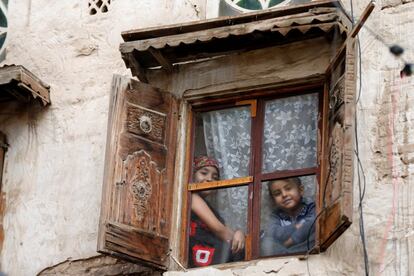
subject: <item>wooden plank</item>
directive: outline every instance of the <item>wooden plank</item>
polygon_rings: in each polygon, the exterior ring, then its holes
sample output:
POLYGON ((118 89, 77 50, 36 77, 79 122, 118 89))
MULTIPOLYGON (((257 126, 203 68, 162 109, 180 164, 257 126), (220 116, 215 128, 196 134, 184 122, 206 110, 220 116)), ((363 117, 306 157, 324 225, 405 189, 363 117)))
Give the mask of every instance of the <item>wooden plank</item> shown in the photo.
POLYGON ((249 190, 250 193, 249 198, 249 218, 250 246, 247 251, 249 259, 256 259, 260 257, 260 230, 261 205, 262 173, 263 151, 264 132, 265 110, 265 102, 263 99, 259 99, 257 108, 258 108, 256 117, 252 119, 251 138, 252 139, 251 144, 252 149, 251 158, 251 165, 250 169, 255 178, 253 185, 250 185, 249 190))
POLYGON ((161 268, 166 269, 165 262, 166 264, 169 248, 168 237, 157 235, 137 229, 133 227, 128 227, 127 225, 110 222, 106 224, 105 240, 106 240, 105 244, 108 249, 113 251, 122 253, 129 256, 135 257, 138 259, 152 260, 152 263, 161 268))
POLYGON ((18 83, 17 86, 22 90, 28 91, 35 99, 39 97, 41 100, 43 105, 47 105, 50 101, 51 100, 47 98, 49 97, 41 94, 43 93, 40 93, 34 90, 30 87, 24 83, 18 83))
POLYGON ((349 36, 349 37, 354 38, 355 38, 372 12, 376 5, 376 3, 372 1, 371 1, 364 10, 360 17, 358 21, 355 25, 349 36))
POLYGON ((231 187, 239 186, 249 184, 247 183, 253 182, 253 177, 251 176, 247 176, 249 177, 244 177, 232 179, 215 181, 210 182, 196 183, 190 183, 188 187, 189 192, 190 191, 196 191, 214 188, 231 187))
POLYGON ((315 174, 319 171, 317 167, 313 167, 311 168, 298 169, 290 170, 286 170, 263 174, 260 180, 263 181, 269 181, 274 179, 289 178, 289 177, 302 176, 315 174))
POLYGON ((8 147, 5 134, 1 132, 0 133, 0 193, 2 190, 2 182, 3 170, 5 154, 6 150, 8 147))
POLYGON ((149 80, 159 87, 166 88, 182 93, 185 98, 192 102, 205 99, 211 100, 211 94, 218 98, 229 95, 246 94, 260 90, 269 90, 292 86, 293 87, 313 83, 319 83, 324 79, 325 69, 328 65, 332 52, 331 46, 324 37, 277 47, 268 48, 239 54, 236 59, 233 55, 197 63, 180 65, 180 73, 174 73, 170 76, 160 71, 149 70, 149 80), (213 78, 214 84, 210 83, 213 78))
MULTIPOLYGON (((114 211, 112 207, 114 199, 112 197, 112 187, 110 183, 114 176, 115 170, 113 167, 115 160, 118 141, 122 126, 116 122, 119 120, 118 116, 109 116, 108 119, 107 130, 107 139, 105 154, 105 159, 102 196, 101 203, 101 209, 99 222, 98 243, 98 251, 109 253, 109 251, 105 249, 105 241, 106 223, 113 215, 114 211), (112 128, 112 132, 108 131, 112 128)), ((129 79, 118 75, 114 75, 112 80, 110 100, 109 109, 108 113, 116 115, 116 111, 122 103, 117 100, 118 96, 125 90, 126 90, 129 84, 129 79)))
POLYGON ((152 47, 151 46, 148 50, 159 63, 167 72, 171 73, 173 70, 173 66, 163 55, 160 50, 158 50, 152 47))
MULTIPOLYGON (((188 190, 187 184, 184 188, 183 205, 182 203, 183 208, 181 220, 182 221, 181 236, 181 240, 186 242, 181 242, 180 251, 181 254, 180 259, 186 266, 188 264, 189 246, 189 228, 191 213, 191 194, 188 190)), ((194 128, 195 122, 193 113, 190 105, 188 105, 188 115, 186 132, 185 147, 184 174, 183 174, 186 184, 190 182, 193 172, 192 173, 193 155, 193 145, 192 141, 194 140, 194 128)))
POLYGON ((324 75, 318 75, 303 79, 295 79, 288 81, 284 82, 278 82, 271 84, 255 85, 254 80, 252 86, 246 87, 246 89, 240 90, 238 88, 234 88, 234 90, 226 91, 228 93, 222 93, 222 91, 217 91, 219 98, 207 98, 202 97, 194 99, 189 99, 193 106, 196 107, 202 106, 208 104, 212 104, 219 103, 225 100, 229 101, 233 99, 235 101, 246 98, 256 97, 257 96, 263 94, 263 92, 271 91, 275 91, 275 93, 281 95, 289 93, 294 93, 298 91, 298 90, 307 91, 320 88, 325 78, 324 75))
POLYGON ((4 240, 4 232, 3 221, 4 213, 6 205, 6 198, 4 192, 3 194, 2 185, 3 171, 4 165, 5 153, 8 146, 7 143, 5 133, 4 135, 1 131, 0 134, 0 253, 1 251, 4 240))
POLYGON ((344 147, 343 151, 342 196, 343 197, 342 204, 343 216, 348 218, 346 219, 352 222, 353 210, 353 200, 354 158, 354 148, 355 130, 354 125, 355 123, 357 78, 357 65, 356 58, 357 54, 356 41, 353 39, 348 41, 345 63, 346 72, 345 77, 345 83, 344 98, 345 106, 344 113, 345 117, 344 120, 344 147))

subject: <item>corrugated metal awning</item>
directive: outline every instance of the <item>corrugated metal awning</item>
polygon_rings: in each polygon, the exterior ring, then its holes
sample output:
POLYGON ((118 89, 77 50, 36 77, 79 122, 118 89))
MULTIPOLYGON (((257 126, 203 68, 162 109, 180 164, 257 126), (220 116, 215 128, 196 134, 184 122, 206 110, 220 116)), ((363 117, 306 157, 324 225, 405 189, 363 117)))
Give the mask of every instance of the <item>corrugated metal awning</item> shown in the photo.
POLYGON ((174 64, 185 63, 225 55, 236 52, 240 52, 263 48, 326 35, 335 32, 345 38, 351 28, 351 24, 340 2, 336 0, 325 0, 291 6, 237 16, 202 21, 164 27, 130 31, 122 33, 125 42, 121 44, 120 49, 123 58, 128 68, 131 68, 132 73, 142 81, 146 82, 145 69, 162 68, 172 72, 174 64))
POLYGON ((4 102, 14 100, 25 102, 30 102, 32 99, 39 100, 43 106, 50 104, 50 86, 46 84, 29 71, 24 67, 20 65, 6 65, 0 68, 0 102, 4 102))

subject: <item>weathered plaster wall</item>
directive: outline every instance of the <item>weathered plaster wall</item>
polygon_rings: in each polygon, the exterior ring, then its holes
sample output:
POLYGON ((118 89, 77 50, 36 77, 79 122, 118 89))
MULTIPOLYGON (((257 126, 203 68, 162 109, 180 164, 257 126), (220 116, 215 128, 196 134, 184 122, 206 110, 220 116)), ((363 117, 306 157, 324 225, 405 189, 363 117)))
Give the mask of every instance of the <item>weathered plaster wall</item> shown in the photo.
POLYGON ((43 269, 69 259, 87 258, 96 255, 97 233, 100 205, 110 86, 113 73, 128 74, 118 50, 121 31, 198 19, 197 11, 192 4, 204 1, 158 0, 113 0, 108 13, 90 16, 87 7, 88 1, 11 0, 9 4, 9 21, 7 57, 3 64, 22 64, 51 86, 52 105, 44 110, 36 106, 0 105, 0 130, 6 134, 10 145, 6 158, 3 188, 6 198, 6 208, 4 220, 5 238, 1 254, 1 270, 10 275, 34 275, 43 269))
MULTIPOLYGON (((113 73, 128 74, 118 52, 121 31, 136 28, 180 22, 204 17, 204 0, 114 0, 108 13, 94 16, 88 14, 86 1, 15 0, 9 2, 9 21, 8 52, 5 64, 22 64, 51 86, 52 105, 44 110, 36 106, 0 105, 0 130, 6 134, 11 147, 7 153, 3 183, 3 191, 6 197, 6 211, 4 219, 5 239, 1 254, 1 270, 11 275, 34 275, 44 269, 70 259, 90 258, 96 255, 96 243, 102 182, 109 88, 113 73)), ((371 275, 414 275, 414 248, 413 163, 414 78, 399 79, 401 61, 393 58, 388 51, 371 33, 363 29, 361 33, 362 67, 362 92, 358 108, 359 148, 367 182, 364 204, 365 224, 371 275)), ((308 267, 312 275, 364 275, 364 270, 358 223, 358 188, 355 184, 355 204, 354 225, 326 252, 303 261, 293 258, 271 259, 246 264, 222 271, 212 268, 190 271, 185 275, 308 275, 308 267)), ((403 58, 414 62, 414 21, 414 1, 390 0, 380 2, 367 24, 389 43, 397 42, 408 48, 403 58)), ((354 1, 354 8, 357 18, 368 0, 354 1)), ((172 276, 186 274, 182 272, 169 272, 172 276)))

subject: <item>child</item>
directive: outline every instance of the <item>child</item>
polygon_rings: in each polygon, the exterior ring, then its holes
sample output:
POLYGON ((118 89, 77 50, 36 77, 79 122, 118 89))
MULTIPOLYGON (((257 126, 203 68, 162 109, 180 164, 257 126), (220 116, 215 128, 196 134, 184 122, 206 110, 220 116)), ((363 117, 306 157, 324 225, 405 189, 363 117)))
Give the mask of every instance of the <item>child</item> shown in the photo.
MULTIPOLYGON (((234 231, 225 225, 223 220, 220 215, 203 199, 212 194, 215 190, 209 190, 192 194, 191 203, 191 214, 189 247, 189 266, 194 267, 205 266, 233 261, 242 259, 243 251, 245 243, 245 236, 241 230, 234 231)), ((206 156, 202 156, 194 159, 194 182, 207 182, 219 180, 219 167, 217 161, 206 156)))
POLYGON ((315 202, 307 203, 303 202, 303 196, 304 188, 299 178, 295 177, 293 178, 283 179, 271 181, 268 186, 269 192, 277 208, 271 214, 269 227, 267 234, 271 239, 273 248, 269 248, 269 244, 262 246, 268 249, 265 255, 282 254, 306 252, 314 246, 314 238, 315 202), (309 249, 308 246, 308 239, 309 241, 309 249))

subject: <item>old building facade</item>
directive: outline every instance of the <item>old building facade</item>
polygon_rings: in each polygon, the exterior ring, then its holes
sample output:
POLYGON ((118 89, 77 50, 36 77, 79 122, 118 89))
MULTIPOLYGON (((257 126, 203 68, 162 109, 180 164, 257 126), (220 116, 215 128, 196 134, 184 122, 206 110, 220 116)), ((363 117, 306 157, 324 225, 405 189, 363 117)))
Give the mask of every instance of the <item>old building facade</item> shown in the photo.
MULTIPOLYGON (((123 81, 133 77, 174 94, 179 100, 176 115, 181 117, 172 131, 176 137, 177 150, 172 175, 174 184, 169 191, 173 208, 170 219, 173 227, 169 233, 167 275, 363 275, 367 266, 371 275, 413 275, 414 208, 411 199, 414 194, 412 186, 414 141, 413 128, 414 78, 400 76, 405 61, 413 62, 414 1, 379 0, 359 34, 360 48, 354 47, 356 76, 355 88, 357 137, 353 136, 353 145, 358 154, 353 160, 353 200, 350 204, 352 224, 324 252, 309 255, 262 258, 250 258, 246 261, 199 269, 184 269, 182 224, 185 220, 188 167, 187 147, 189 107, 197 106, 203 97, 215 99, 213 94, 221 90, 221 97, 256 87, 275 89, 277 83, 303 78, 317 82, 335 56, 345 36, 339 39, 320 35, 273 45, 221 57, 214 56, 195 64, 185 62, 167 73, 168 62, 157 56, 163 70, 150 70, 143 75, 131 64, 132 59, 127 57, 131 41, 120 36, 126 31, 215 18, 226 12, 218 1, 202 0, 60 1, 28 0, 24 1, 2 1, 7 10, 7 35, 3 65, 21 65, 35 75, 40 84, 50 88, 50 105, 45 105, 37 99, 26 103, 16 100, 0 102, 0 149, 1 189, 0 270, 8 275, 153 275, 164 273, 159 263, 153 268, 100 254, 97 249, 102 233, 103 184, 108 175, 104 152, 117 142, 107 134, 111 127, 107 120, 113 113, 115 79, 122 87, 123 81), (368 264, 364 265, 364 249, 360 234, 361 217, 360 202, 361 193, 367 256, 368 264), (399 59, 391 54, 388 47, 394 44, 401 45, 405 50, 399 59), (241 87, 228 86, 237 82, 241 87)), ((370 1, 343 1, 344 11, 359 19, 370 1)), ((290 5, 307 5, 309 1, 291 1, 290 5)), ((185 60, 179 54, 166 57, 185 60)), ((318 23, 329 23, 318 17, 318 23)), ((160 33, 154 38, 164 38, 160 33)), ((149 45, 157 49, 156 43, 149 45)))

